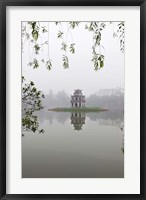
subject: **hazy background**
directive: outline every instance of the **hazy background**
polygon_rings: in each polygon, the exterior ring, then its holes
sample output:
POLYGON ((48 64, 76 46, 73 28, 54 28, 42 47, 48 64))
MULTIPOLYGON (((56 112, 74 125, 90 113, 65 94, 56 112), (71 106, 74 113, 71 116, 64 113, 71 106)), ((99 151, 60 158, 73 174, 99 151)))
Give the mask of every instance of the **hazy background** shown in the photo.
MULTIPOLYGON (((60 29, 58 25, 57 27, 54 22, 45 22, 41 24, 43 24, 48 31, 49 27, 49 36, 47 32, 40 36, 38 42, 42 43, 47 40, 49 41, 49 47, 46 45, 42 51, 41 49, 40 55, 36 55, 32 52, 33 46, 30 42, 26 40, 24 46, 24 51, 22 54, 22 73, 27 81, 33 80, 36 86, 39 90, 43 91, 45 95, 51 96, 52 92, 52 99, 54 94, 56 95, 60 94, 60 96, 69 96, 73 93, 74 89, 82 89, 84 94, 88 97, 93 94, 98 94, 99 90, 105 89, 118 88, 124 88, 124 54, 120 50, 119 40, 117 37, 113 37, 113 34, 116 29, 117 22, 107 26, 102 32, 102 37, 101 44, 104 48, 99 49, 105 56, 105 64, 102 70, 95 71, 93 64, 91 61, 92 57, 92 49, 91 49, 93 42, 92 37, 92 33, 86 30, 85 29, 85 22, 83 22, 76 28, 70 30, 71 34, 69 33, 67 37, 67 43, 69 44, 73 42, 75 43, 75 54, 67 53, 69 60, 70 65, 69 69, 64 69, 62 65, 62 56, 64 52, 60 50, 62 41, 61 39, 57 39, 57 34, 60 29), (38 69, 34 69, 27 64, 32 61, 33 57, 40 59, 44 58, 46 62, 48 59, 48 54, 52 60, 52 70, 48 71, 43 63, 40 62, 40 66, 38 69)), ((62 28, 64 33, 68 32, 67 31, 67 27, 65 22, 62 28)), ((28 29, 28 33, 32 31, 28 29)))

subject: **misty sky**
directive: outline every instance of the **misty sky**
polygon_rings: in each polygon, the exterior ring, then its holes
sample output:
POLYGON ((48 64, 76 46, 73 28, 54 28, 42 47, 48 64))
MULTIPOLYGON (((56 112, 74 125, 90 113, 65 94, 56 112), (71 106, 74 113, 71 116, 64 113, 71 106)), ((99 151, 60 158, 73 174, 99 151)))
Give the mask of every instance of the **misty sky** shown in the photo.
MULTIPOLYGON (((36 58, 43 59, 47 62, 49 56, 52 60, 52 70, 48 71, 45 66, 41 61, 39 69, 34 69, 27 64, 32 61, 32 60, 35 55, 32 50, 34 45, 30 42, 26 40, 24 42, 24 51, 22 54, 22 75, 25 77, 26 81, 34 81, 38 89, 42 91, 46 94, 51 90, 55 93, 59 91, 65 90, 68 95, 72 94, 75 89, 82 89, 84 94, 88 96, 96 92, 101 89, 121 87, 124 88, 124 54, 120 50, 119 40, 117 37, 113 37, 113 34, 116 29, 117 23, 109 25, 102 32, 102 36, 101 45, 104 46, 100 48, 101 53, 105 54, 105 65, 101 70, 95 71, 93 64, 91 61, 92 57, 92 50, 93 38, 92 40, 93 33, 85 30, 85 23, 82 22, 77 28, 71 30, 67 33, 68 27, 64 21, 63 27, 56 26, 54 22, 46 22, 42 23, 41 21, 40 25, 46 26, 47 31, 49 27, 49 34, 47 33, 41 34, 38 43, 41 44, 47 40, 49 41, 49 47, 45 44, 43 49, 40 53, 36 58), (70 66, 69 69, 64 69, 62 65, 62 56, 64 52, 60 50, 62 41, 61 39, 57 39, 57 34, 61 27, 65 34, 64 39, 68 44, 75 43, 75 54, 72 54, 68 51, 67 55, 69 59, 70 66)), ((26 29, 30 34, 31 29, 26 29)))

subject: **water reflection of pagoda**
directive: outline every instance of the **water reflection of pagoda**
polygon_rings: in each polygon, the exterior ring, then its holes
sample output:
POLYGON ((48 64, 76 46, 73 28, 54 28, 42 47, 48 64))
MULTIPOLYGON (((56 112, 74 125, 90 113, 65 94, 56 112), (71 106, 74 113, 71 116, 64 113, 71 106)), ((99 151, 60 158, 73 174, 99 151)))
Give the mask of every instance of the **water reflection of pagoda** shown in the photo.
POLYGON ((83 125, 84 123, 85 125, 85 117, 86 119, 85 113, 71 113, 71 124, 73 124, 75 130, 81 130, 83 125))

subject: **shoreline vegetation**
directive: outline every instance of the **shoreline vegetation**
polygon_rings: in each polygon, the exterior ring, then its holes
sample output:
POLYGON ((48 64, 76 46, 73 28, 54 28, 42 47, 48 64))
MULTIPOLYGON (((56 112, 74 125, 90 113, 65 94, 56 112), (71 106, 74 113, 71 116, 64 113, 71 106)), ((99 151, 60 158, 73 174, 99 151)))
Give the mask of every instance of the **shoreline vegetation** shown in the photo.
POLYGON ((108 109, 106 109, 95 107, 85 107, 77 108, 67 107, 63 107, 61 108, 58 107, 54 108, 48 109, 48 111, 61 112, 95 112, 108 111, 108 109))

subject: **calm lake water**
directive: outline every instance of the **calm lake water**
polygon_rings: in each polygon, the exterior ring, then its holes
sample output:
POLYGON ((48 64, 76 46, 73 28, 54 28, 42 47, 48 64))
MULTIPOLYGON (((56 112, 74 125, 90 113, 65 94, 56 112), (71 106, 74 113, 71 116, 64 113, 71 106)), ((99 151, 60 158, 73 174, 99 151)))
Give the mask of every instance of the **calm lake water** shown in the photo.
POLYGON ((124 178, 124 156, 123 152, 124 144, 124 133, 121 128, 123 125, 123 113, 119 111, 110 111, 95 113, 88 113, 84 114, 80 113, 62 113, 50 112, 46 110, 42 110, 37 113, 39 117, 40 128, 45 130, 45 134, 34 133, 29 131, 23 131, 24 137, 22 137, 22 177, 25 178, 124 178))

